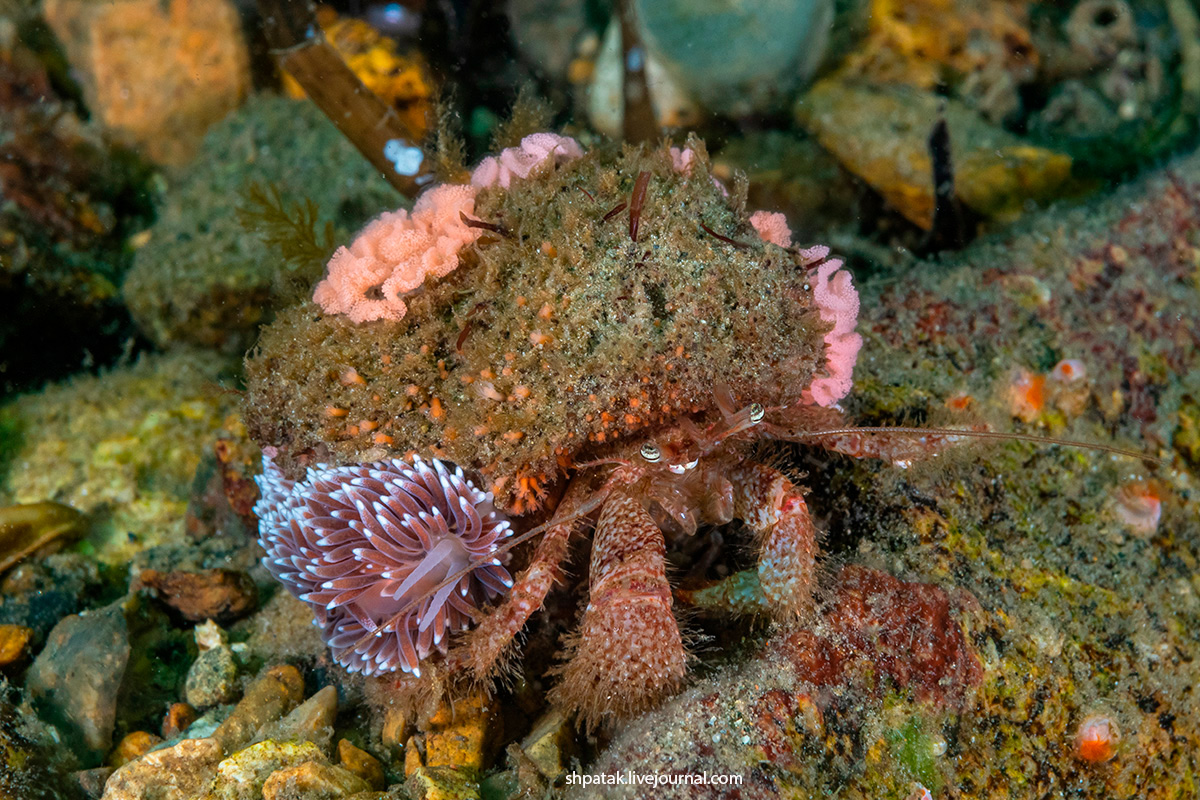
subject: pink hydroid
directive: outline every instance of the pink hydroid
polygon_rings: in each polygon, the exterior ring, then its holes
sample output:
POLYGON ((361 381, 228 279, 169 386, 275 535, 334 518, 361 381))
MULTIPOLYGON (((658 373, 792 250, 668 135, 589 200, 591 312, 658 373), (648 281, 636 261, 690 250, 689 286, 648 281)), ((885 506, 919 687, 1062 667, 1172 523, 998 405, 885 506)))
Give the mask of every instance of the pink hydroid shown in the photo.
POLYGON ((573 138, 551 133, 534 133, 523 138, 519 147, 505 148, 500 154, 483 159, 472 173, 471 185, 477 188, 497 186, 508 189, 514 179, 524 179, 535 173, 566 163, 584 155, 581 146, 573 138))
POLYGON ((802 395, 806 401, 825 407, 831 406, 846 395, 852 387, 852 373, 863 342, 861 335, 854 331, 860 304, 859 297, 848 271, 842 270, 843 262, 839 259, 827 259, 830 249, 823 245, 798 251, 803 262, 817 265, 813 281, 813 296, 823 321, 833 323, 833 327, 824 337, 826 348, 826 375, 814 379, 802 395))
POLYGON ((345 314, 354 324, 383 319, 397 321, 408 312, 403 296, 421 287, 427 278, 442 278, 457 267, 459 251, 478 237, 481 230, 469 226, 464 219, 473 217, 476 190, 472 186, 447 184, 432 188, 419 198, 410 213, 404 210, 384 213, 369 224, 348 247, 339 248, 329 262, 327 276, 316 287, 313 298, 326 314, 345 314))
POLYGON ((435 649, 445 653, 448 633, 466 628, 479 608, 512 586, 512 578, 493 552, 510 533, 510 523, 494 509, 492 493, 480 491, 457 469, 435 459, 428 463, 415 456, 411 466, 398 459, 341 467, 319 465, 309 469, 303 481, 288 481, 272 460, 273 448, 264 450, 264 472, 257 480, 262 494, 254 510, 259 519, 259 539, 267 554, 262 563, 295 597, 309 604, 336 661, 351 671, 371 675, 399 670, 419 675, 419 662, 435 649), (479 565, 455 583, 429 594, 448 576, 472 564, 479 565), (394 625, 384 626, 406 602, 425 597, 394 625), (361 649, 356 643, 374 633, 361 649))

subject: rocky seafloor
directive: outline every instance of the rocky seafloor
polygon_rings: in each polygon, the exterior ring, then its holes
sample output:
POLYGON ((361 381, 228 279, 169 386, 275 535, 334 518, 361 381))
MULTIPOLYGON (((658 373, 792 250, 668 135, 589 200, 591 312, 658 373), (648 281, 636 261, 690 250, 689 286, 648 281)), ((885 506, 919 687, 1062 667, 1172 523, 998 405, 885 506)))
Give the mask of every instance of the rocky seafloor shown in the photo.
MULTIPOLYGON (((710 529, 670 552, 679 615, 692 658, 687 686, 656 710, 609 729, 586 732, 547 701, 553 665, 586 593, 586 536, 497 687, 414 697, 343 671, 323 644, 308 607, 284 592, 263 567, 253 511, 260 454, 242 422, 243 352, 277 308, 307 295, 330 250, 395 194, 311 106, 273 96, 277 77, 252 72, 230 3, 194 0, 172 28, 160 3, 120 0, 140 34, 125 44, 174 55, 170 70, 139 76, 139 91, 158 86, 156 103, 131 105, 100 67, 115 55, 99 32, 122 23, 79 0, 0 8, 0 293, 15 313, 0 339, 0 562, 0 800, 607 797, 1200 798, 1200 495, 1200 153, 1193 153, 1200 85, 1200 28, 1188 3, 1143 1, 784 4, 787 18, 812 21, 806 36, 773 34, 770 64, 754 39, 720 33, 736 58, 684 45, 716 24, 753 31, 781 4, 733 9, 702 1, 686 19, 649 0, 644 23, 659 123, 681 143, 687 130, 706 132, 717 179, 748 173, 750 207, 784 211, 802 243, 827 242, 847 258, 863 300, 857 328, 865 340, 843 408, 856 425, 976 426, 1042 440, 966 440, 919 464, 880 464, 792 444, 765 453, 802 487, 821 531, 818 608, 788 627, 742 613, 759 601, 742 530, 710 529), (931 126, 945 119, 955 183, 935 192, 931 126), (950 200, 973 245, 942 241, 950 200), (177 84, 197 60, 225 71, 203 85, 177 84), (174 142, 154 118, 161 113, 188 132, 174 142), (1050 437, 1145 454, 1052 443, 1050 437)), ((495 34, 509 43, 493 53, 474 39, 436 59, 475 156, 488 152, 522 80, 537 86, 554 121, 585 142, 622 133, 622 112, 596 103, 621 72, 611 19, 574 3, 513 0, 495 34)), ((349 26, 347 61, 410 87, 392 44, 349 26)), ((411 51, 437 55, 437 45, 410 39, 411 51)), ((427 120, 446 147, 448 123, 427 120)))

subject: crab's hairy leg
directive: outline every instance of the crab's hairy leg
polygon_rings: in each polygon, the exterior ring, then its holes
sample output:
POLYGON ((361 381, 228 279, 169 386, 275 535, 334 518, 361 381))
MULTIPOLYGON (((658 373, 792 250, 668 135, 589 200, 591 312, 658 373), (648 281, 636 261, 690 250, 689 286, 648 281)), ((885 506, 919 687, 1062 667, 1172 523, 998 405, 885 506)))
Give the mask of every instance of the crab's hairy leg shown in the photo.
POLYGON ((548 529, 541 539, 529 565, 516 579, 507 597, 481 619, 451 660, 461 662, 480 680, 489 678, 503 662, 505 651, 533 613, 540 609, 550 589, 562 576, 561 565, 568 553, 570 535, 586 516, 580 512, 591 504, 585 501, 586 483, 581 481, 572 481, 548 529))
POLYGON ((730 477, 734 490, 735 516, 743 520, 760 538, 758 565, 759 582, 772 616, 781 620, 792 620, 806 614, 812 607, 817 545, 815 528, 803 497, 789 479, 778 470, 761 464, 747 463, 736 467, 730 477))
POLYGON ((605 503, 593 539, 590 567, 590 595, 578 636, 568 643, 568 661, 558 671, 562 678, 551 694, 552 702, 578 712, 580 722, 589 729, 651 708, 680 687, 686 671, 687 655, 673 611, 671 590, 665 571, 665 544, 663 535, 641 503, 629 495, 615 490, 605 503))

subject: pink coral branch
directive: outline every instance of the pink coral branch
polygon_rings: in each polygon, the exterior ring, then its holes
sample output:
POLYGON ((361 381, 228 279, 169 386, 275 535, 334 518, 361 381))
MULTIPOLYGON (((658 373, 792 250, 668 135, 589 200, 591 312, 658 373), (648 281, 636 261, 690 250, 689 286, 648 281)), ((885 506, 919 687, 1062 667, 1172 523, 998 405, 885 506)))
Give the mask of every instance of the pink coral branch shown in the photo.
POLYGON ((346 314, 355 324, 380 319, 399 320, 408 312, 402 296, 417 289, 430 277, 443 277, 458 266, 458 251, 478 237, 481 231, 464 223, 461 215, 473 215, 476 189, 466 185, 441 185, 430 190, 419 198, 411 214, 403 210, 386 212, 369 224, 349 246, 338 249, 329 263, 327 277, 316 286, 313 298, 326 314, 346 314))
POLYGON ((573 138, 551 133, 536 133, 523 138, 519 147, 504 149, 499 155, 485 158, 472 173, 471 184, 477 188, 497 186, 508 188, 514 179, 524 179, 542 168, 550 168, 570 161, 583 155, 582 147, 573 138))

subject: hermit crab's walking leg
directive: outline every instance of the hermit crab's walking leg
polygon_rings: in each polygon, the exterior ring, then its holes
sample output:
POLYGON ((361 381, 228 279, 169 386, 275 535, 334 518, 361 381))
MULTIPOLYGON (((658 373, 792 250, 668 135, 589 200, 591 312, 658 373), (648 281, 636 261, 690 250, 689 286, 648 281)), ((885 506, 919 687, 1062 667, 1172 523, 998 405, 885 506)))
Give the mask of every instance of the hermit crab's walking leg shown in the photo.
POLYGON ((796 619, 811 609, 815 577, 816 533, 805 503, 799 492, 789 479, 776 469, 761 464, 747 463, 735 468, 730 478, 734 491, 735 516, 745 522, 760 538, 758 570, 760 584, 773 616, 782 620, 796 619))
POLYGON ((568 644, 569 661, 559 670, 562 679, 551 695, 552 702, 579 712, 580 721, 591 730, 609 718, 624 718, 652 707, 680 687, 686 671, 687 656, 673 611, 671 589, 665 573, 665 544, 662 533, 642 504, 630 496, 615 491, 605 503, 593 538, 590 569, 590 594, 577 637, 568 644))
POLYGON ((551 526, 542 537, 528 567, 519 575, 505 600, 484 617, 452 656, 452 661, 465 664, 475 677, 482 680, 489 678, 497 669, 508 646, 526 624, 531 615, 541 607, 549 591, 562 574, 560 566, 567 556, 571 532, 582 520, 577 511, 586 486, 572 483, 554 517, 569 520, 551 526))

